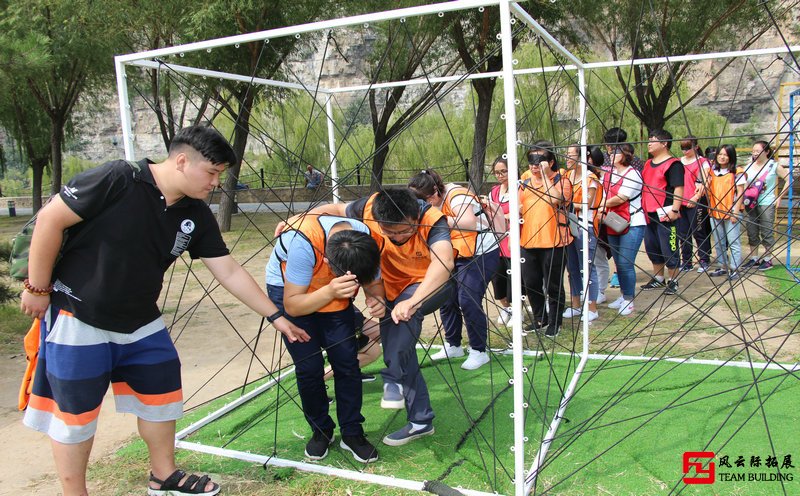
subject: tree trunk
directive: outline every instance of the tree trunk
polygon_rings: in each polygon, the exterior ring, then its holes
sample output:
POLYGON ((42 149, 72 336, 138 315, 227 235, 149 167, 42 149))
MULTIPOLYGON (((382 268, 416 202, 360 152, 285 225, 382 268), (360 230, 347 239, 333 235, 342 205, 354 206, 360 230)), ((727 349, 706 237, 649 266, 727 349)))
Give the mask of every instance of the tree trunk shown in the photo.
POLYGON ((53 196, 61 190, 62 172, 62 153, 64 134, 64 121, 60 118, 51 118, 51 168, 51 186, 50 191, 53 196))
POLYGON ((473 88, 475 89, 478 101, 475 119, 475 127, 473 139, 473 147, 469 173, 470 187, 475 193, 480 194, 483 184, 485 176, 485 168, 487 139, 492 103, 493 92, 497 81, 493 79, 473 80, 473 88))
POLYGON ((42 197, 43 173, 48 161, 47 159, 43 159, 31 159, 32 177, 32 201, 33 213, 36 214, 41 208, 43 204, 42 197))
POLYGON ((228 167, 225 183, 222 188, 217 219, 221 232, 228 232, 231 227, 231 219, 235 209, 235 200, 236 188, 247 142, 249 135, 249 121, 253 104, 255 97, 255 91, 250 91, 245 96, 243 101, 240 101, 239 110, 234 135, 233 148, 238 159, 237 163, 228 167))
POLYGON ((389 147, 384 132, 376 132, 375 136, 374 145, 376 150, 373 156, 372 173, 370 188, 371 192, 376 192, 382 190, 383 174, 386 159, 387 159, 389 147))

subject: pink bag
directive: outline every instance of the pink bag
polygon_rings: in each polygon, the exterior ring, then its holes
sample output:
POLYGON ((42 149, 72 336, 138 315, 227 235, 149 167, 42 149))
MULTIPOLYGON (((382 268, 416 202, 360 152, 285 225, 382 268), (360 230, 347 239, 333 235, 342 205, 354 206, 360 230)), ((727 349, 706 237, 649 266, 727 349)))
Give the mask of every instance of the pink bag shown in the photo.
POLYGON ((765 179, 772 167, 768 167, 766 172, 765 172, 744 191, 743 200, 744 207, 748 210, 753 210, 757 205, 758 198, 765 185, 765 179))

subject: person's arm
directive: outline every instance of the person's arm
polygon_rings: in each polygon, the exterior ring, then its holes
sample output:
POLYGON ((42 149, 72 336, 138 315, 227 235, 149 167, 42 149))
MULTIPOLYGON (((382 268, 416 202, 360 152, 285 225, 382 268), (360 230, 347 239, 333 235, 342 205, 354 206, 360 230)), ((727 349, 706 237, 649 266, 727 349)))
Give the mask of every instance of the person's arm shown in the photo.
POLYGON ((478 220, 474 212, 475 205, 470 198, 465 201, 453 209, 455 211, 455 215, 447 218, 448 225, 452 228, 468 231, 472 231, 477 230, 478 220))
MULTIPOLYGON (((53 269, 63 242, 64 230, 82 221, 78 215, 64 203, 60 196, 56 195, 52 200, 39 211, 31 241, 28 264, 29 274, 28 279, 30 286, 39 289, 49 289, 51 282, 53 269)), ((20 307, 23 313, 36 318, 43 318, 46 310, 50 303, 50 294, 35 295, 24 289, 22 294, 20 307)))
MULTIPOLYGON (((332 204, 326 204, 320 205, 306 212, 304 215, 313 215, 317 216, 326 215, 331 215, 335 216, 346 217, 345 211, 349 203, 339 203, 335 204, 331 203, 332 204)), ((274 237, 276 238, 282 234, 286 226, 286 221, 280 221, 276 226, 274 232, 274 237)))
POLYGON ((431 261, 423 280, 410 298, 396 304, 391 315, 394 322, 408 321, 426 298, 438 291, 449 279, 454 266, 453 251, 452 245, 449 241, 443 240, 433 243, 430 248, 430 255, 431 261))
POLYGON ((330 283, 310 293, 307 292, 309 285, 301 286, 286 281, 284 287, 284 307, 287 313, 292 317, 307 315, 315 312, 329 303, 336 299, 353 298, 359 286, 356 280, 356 276, 349 273, 332 279, 330 283))
POLYGON ((684 182, 685 177, 683 164, 679 161, 675 161, 669 168, 667 174, 667 183, 673 187, 673 196, 671 206, 667 206, 667 219, 670 221, 676 221, 680 216, 680 209, 682 205, 684 192, 685 189, 684 182))
MULTIPOLYGON (((221 285, 244 304, 263 317, 268 317, 278 312, 278 308, 267 296, 249 273, 229 255, 211 258, 200 258, 221 285)), ((273 326, 280 332, 285 335, 289 342, 307 342, 310 338, 306 332, 293 324, 284 317, 280 317, 273 322, 273 326)))
POLYGON ((549 164, 541 169, 541 175, 545 188, 545 200, 552 205, 555 206, 565 202, 565 198, 563 185, 565 181, 561 180, 555 186, 552 181, 548 176, 545 170, 550 168, 549 164))
POLYGON ((783 197, 787 192, 789 188, 790 184, 789 179, 789 172, 787 168, 782 166, 783 165, 778 164, 776 170, 777 174, 784 182, 783 186, 775 201, 775 209, 779 208, 781 201, 783 197))
POLYGON ((730 219, 733 223, 739 222, 738 215, 744 211, 743 206, 743 196, 745 188, 745 184, 737 184, 735 187, 736 191, 736 195, 734 204, 732 208, 732 215, 730 219))
POLYGON ((384 284, 382 279, 378 278, 371 283, 363 287, 365 294, 367 307, 371 318, 380 319, 384 317, 386 309, 385 290, 384 284))

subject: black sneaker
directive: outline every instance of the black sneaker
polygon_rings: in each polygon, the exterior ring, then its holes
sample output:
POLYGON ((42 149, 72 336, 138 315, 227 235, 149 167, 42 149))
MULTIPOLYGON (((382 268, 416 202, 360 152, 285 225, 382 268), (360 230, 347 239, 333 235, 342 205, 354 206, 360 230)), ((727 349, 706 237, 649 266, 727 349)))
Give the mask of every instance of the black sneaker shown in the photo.
POLYGON ((354 458, 359 462, 364 463, 369 463, 378 460, 378 456, 376 448, 368 441, 364 435, 357 435, 355 436, 342 436, 342 440, 340 442, 340 447, 352 453, 354 458))
POLYGON ((680 269, 681 272, 689 272, 693 270, 693 265, 690 263, 686 263, 681 266, 680 269))
POLYGON ((646 284, 640 286, 640 289, 645 290, 650 290, 659 289, 665 287, 665 283, 664 281, 660 281, 654 277, 646 284))
POLYGON ((311 439, 307 444, 305 450, 305 456, 311 460, 322 460, 328 455, 328 447, 333 443, 335 435, 332 431, 327 433, 315 430, 311 439))
POLYGON ((533 322, 524 330, 529 333, 534 332, 538 332, 545 329, 547 327, 547 323, 533 322))
POLYGON ((665 291, 664 292, 665 295, 676 295, 678 292, 679 288, 678 281, 676 280, 671 280, 667 283, 665 291))
POLYGON ((741 270, 746 270, 759 265, 759 261, 751 258, 740 267, 741 270))
POLYGON ((560 327, 556 328, 554 328, 548 327, 545 333, 545 336, 548 337, 553 338, 557 337, 560 331, 560 327))
POLYGON ((765 271, 770 269, 773 267, 773 263, 769 260, 763 260, 758 266, 758 270, 761 271, 765 271))
POLYGON ((374 382, 376 380, 376 376, 371 374, 369 374, 361 373, 361 382, 364 383, 374 382))

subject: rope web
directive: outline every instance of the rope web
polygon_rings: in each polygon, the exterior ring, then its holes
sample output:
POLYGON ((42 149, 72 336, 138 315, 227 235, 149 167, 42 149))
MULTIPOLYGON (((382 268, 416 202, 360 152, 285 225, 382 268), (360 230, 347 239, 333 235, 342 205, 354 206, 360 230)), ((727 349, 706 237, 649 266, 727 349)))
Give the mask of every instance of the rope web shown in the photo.
MULTIPOLYGON (((786 437, 785 425, 797 420, 798 374, 798 302, 793 292, 798 261, 763 272, 739 270, 739 280, 719 280, 706 273, 680 272, 678 295, 639 291, 638 286, 654 275, 642 244, 633 262, 638 277, 634 313, 625 317, 599 303, 600 318, 590 324, 589 359, 545 456, 525 478, 533 493, 579 493, 588 476, 597 487, 615 487, 605 473, 648 454, 714 451, 719 472, 721 455, 746 455, 779 460, 768 469, 778 474, 794 474, 791 456, 800 457, 796 436, 786 437), (679 439, 661 439, 658 434, 672 426, 679 439), (692 423, 681 430, 673 426, 683 418, 692 423)), ((367 196, 375 156, 388 152, 382 185, 402 185, 421 169, 435 169, 448 182, 466 182, 470 142, 453 121, 460 102, 474 113, 474 97, 468 83, 485 59, 465 69, 443 49, 421 59, 413 75, 425 83, 404 92, 396 105, 403 114, 391 138, 375 149, 362 118, 370 109, 370 93, 386 105, 393 87, 381 78, 415 42, 409 18, 366 26, 331 29, 324 34, 312 84, 295 69, 307 61, 284 64, 280 79, 299 89, 273 88, 270 101, 256 104, 249 119, 248 149, 242 160, 239 182, 260 193, 262 202, 242 208, 227 241, 235 258, 259 280, 275 243, 274 225, 331 200, 331 186, 306 191, 303 173, 309 164, 331 179, 336 163, 338 195, 346 201, 367 196), (367 84, 346 99, 326 93, 322 81, 336 73, 342 60, 367 84), (386 36, 386 45, 369 67, 350 61, 341 39, 359 39, 367 47, 378 32, 386 36), (447 150, 431 150, 426 131, 433 125, 447 130, 447 150), (329 157, 326 104, 329 97, 333 111, 334 151, 329 157)), ((437 312, 426 316, 417 348, 422 372, 431 391, 437 434, 399 449, 380 445, 381 438, 405 424, 404 411, 379 409, 380 387, 364 384, 365 430, 382 458, 369 466, 334 452, 317 465, 336 475, 355 477, 340 470, 385 477, 427 482, 425 488, 445 495, 449 485, 468 493, 512 493, 515 478, 512 410, 512 327, 497 322, 501 308, 490 287, 479 304, 486 311, 490 362, 477 371, 461 371, 457 360, 431 361, 430 356, 444 339, 444 327, 437 312)), ((217 318, 220 341, 205 379, 185 399, 190 421, 197 422, 185 444, 259 454, 265 466, 301 460, 304 441, 310 437, 292 372, 293 362, 276 331, 232 301, 208 272, 182 257, 168 274, 162 304, 175 342, 191 341, 192 328, 217 318), (238 399, 242 403, 206 423, 204 416, 238 399)), ((630 126, 633 64, 621 68, 627 85, 622 90, 601 70, 588 72, 585 94, 564 56, 517 21, 513 35, 524 38, 529 67, 556 69, 515 77, 519 157, 539 139, 551 140, 559 163, 563 166, 570 144, 580 141, 577 96, 587 98, 586 128, 596 130, 630 126), (611 98, 595 103, 592 91, 608 92, 611 98)), ((579 366, 583 342, 581 317, 565 318, 556 340, 534 331, 529 298, 547 298, 541 287, 510 296, 523 302, 525 430, 526 466, 534 460, 579 366)), ((239 119, 231 119, 221 91, 199 91, 210 86, 207 78, 181 72, 167 59, 157 59, 159 84, 178 92, 193 119, 209 122, 232 140, 239 119)), ((720 60, 704 85, 733 72, 737 83, 729 109, 740 103, 741 84, 749 67, 780 116, 780 129, 768 140, 774 149, 782 149, 789 138, 789 123, 795 121, 761 75, 765 57, 720 60)), ((643 487, 678 493, 688 490, 678 457, 668 467, 649 476, 636 468, 624 474, 643 487)), ((696 139, 710 147, 766 135, 762 132, 731 133, 727 118, 696 139)), ((504 118, 495 104, 487 138, 487 162, 505 151, 504 118)), ((784 232, 788 214, 779 209, 774 226, 776 256, 784 252, 798 237, 784 232)), ((678 87, 679 114, 667 127, 685 126, 685 134, 697 134, 678 87)), ((770 484, 768 494, 796 494, 797 484, 783 478, 770 484)), ((154 111, 163 105, 131 79, 132 90, 154 111)), ((558 278, 570 301, 567 270, 545 273, 545 279, 558 278)), ((772 57, 794 71, 800 69, 794 57, 772 57)), ((669 63, 658 66, 658 77, 675 79, 669 63)), ((652 1, 642 1, 642 14, 659 15, 652 1)), ((647 138, 629 140, 644 158, 647 138)), ((739 230, 743 263, 749 255, 743 228, 739 230)), ((373 374, 381 368, 380 358, 364 369, 373 374)), ((266 89, 252 82, 249 89, 261 97, 266 89)), ((772 4, 782 13, 792 6, 786 2, 772 4)), ((499 39, 484 57, 500 53, 499 39)), ((276 48, 264 41, 259 57, 276 48)), ((363 295, 353 303, 363 309, 363 295)))

